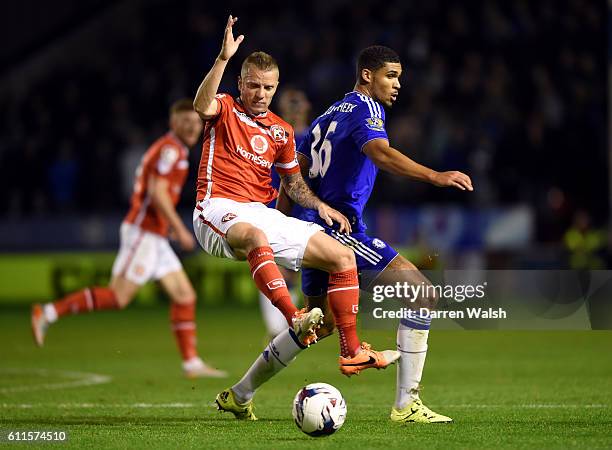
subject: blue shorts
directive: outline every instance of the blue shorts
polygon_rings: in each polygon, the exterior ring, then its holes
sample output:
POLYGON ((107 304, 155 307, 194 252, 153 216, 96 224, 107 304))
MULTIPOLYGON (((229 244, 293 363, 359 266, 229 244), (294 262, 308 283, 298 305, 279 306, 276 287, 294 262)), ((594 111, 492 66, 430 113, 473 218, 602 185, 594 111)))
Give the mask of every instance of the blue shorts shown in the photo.
MULTIPOLYGON (((366 289, 374 280, 398 254, 395 249, 379 238, 373 238, 364 233, 344 234, 325 226, 323 226, 326 233, 346 246, 352 249, 355 253, 361 289, 366 289)), ((315 269, 302 268, 302 290, 305 296, 320 296, 326 294, 328 286, 329 273, 315 269)))

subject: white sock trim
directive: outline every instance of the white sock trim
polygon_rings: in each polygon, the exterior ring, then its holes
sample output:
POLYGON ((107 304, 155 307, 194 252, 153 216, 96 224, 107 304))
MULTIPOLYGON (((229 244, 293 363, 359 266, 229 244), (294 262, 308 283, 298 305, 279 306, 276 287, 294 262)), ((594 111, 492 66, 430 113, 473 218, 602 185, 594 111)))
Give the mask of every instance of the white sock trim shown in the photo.
POLYGON ((350 287, 336 288, 328 290, 327 292, 328 294, 333 292, 342 291, 359 289, 359 286, 352 286, 350 287))
POLYGON ((273 263, 275 261, 269 260, 268 260, 261 263, 253 270, 252 275, 253 280, 255 277, 256 272, 265 265, 273 263))
POLYGON ((84 290, 87 306, 88 311, 92 311, 94 309, 94 305, 92 293, 90 288, 86 288, 85 291, 84 290))
POLYGON ((52 323, 56 322, 58 319, 58 315, 56 310, 53 304, 49 303, 43 306, 43 312, 47 321, 47 322, 52 323))

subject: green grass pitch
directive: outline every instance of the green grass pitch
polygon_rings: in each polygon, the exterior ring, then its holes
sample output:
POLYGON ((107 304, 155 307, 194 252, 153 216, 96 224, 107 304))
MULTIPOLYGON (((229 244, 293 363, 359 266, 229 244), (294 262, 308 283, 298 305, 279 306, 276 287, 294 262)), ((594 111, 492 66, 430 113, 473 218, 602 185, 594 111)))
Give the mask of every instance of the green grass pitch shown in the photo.
MULTIPOLYGON (((216 411, 212 405, 215 394, 238 379, 264 347, 264 333, 258 311, 251 309, 199 309, 199 347, 205 359, 230 372, 229 380, 202 379, 193 381, 183 380, 165 309, 136 307, 123 311, 68 317, 51 328, 45 349, 35 348, 30 335, 28 310, 3 308, 0 312, 0 447, 10 445, 5 438, 9 430, 60 430, 68 432, 68 441, 57 446, 80 448, 361 448, 429 448, 612 448, 612 332, 562 332, 440 331, 431 333, 421 396, 427 405, 456 419, 449 425, 396 425, 387 418, 395 395, 395 368, 384 371, 367 371, 348 380, 337 370, 337 338, 326 339, 302 354, 289 368, 259 390, 255 404, 259 422, 243 423, 216 411), (324 381, 339 388, 348 403, 348 416, 343 428, 331 437, 311 438, 301 433, 292 422, 291 403, 295 392, 306 383, 324 381), (83 386, 83 373, 111 377, 108 382, 83 386)), ((378 348, 394 348, 394 332, 362 330, 360 335, 378 348)), ((13 446, 25 449, 22 442, 13 446)))

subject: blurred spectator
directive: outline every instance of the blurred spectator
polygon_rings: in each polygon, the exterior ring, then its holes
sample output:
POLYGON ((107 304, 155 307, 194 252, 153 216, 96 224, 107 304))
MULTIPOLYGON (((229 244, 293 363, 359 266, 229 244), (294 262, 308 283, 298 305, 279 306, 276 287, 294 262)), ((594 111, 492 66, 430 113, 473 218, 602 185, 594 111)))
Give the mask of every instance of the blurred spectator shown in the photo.
POLYGON ((277 98, 279 112, 284 120, 290 124, 294 129, 296 137, 306 132, 310 125, 311 119, 310 115, 312 106, 304 92, 291 86, 289 86, 282 89, 277 98))
MULTIPOLYGON (((449 1, 391 1, 382 15, 377 3, 320 0, 298 4, 273 2, 267 7, 275 12, 275 21, 261 20, 255 7, 246 0, 232 2, 233 13, 239 16, 238 30, 246 36, 244 52, 265 49, 278 58, 282 73, 281 86, 290 84, 305 90, 312 103, 311 116, 319 115, 326 104, 352 89, 353 58, 363 46, 378 43, 396 48, 403 61, 402 92, 387 125, 390 134, 401 150, 423 163, 441 169, 452 166, 473 175, 477 194, 468 199, 474 207, 523 203, 540 206, 553 186, 561 191, 570 205, 583 207, 597 223, 609 215, 601 193, 607 193, 606 110, 606 3, 568 0, 531 2, 526 0, 480 2, 468 6, 449 1)), ((6 119, 0 125, 4 149, 0 174, 9 193, 0 210, 26 216, 44 208, 49 201, 71 204, 74 170, 78 170, 78 210, 124 208, 108 193, 126 189, 126 174, 141 150, 137 143, 146 141, 165 128, 166 106, 177 97, 192 95, 205 68, 217 54, 220 29, 228 10, 225 4, 161 1, 131 9, 131 15, 114 19, 111 40, 102 35, 89 55, 62 66, 49 65, 37 83, 26 86, 22 94, 5 93, 6 119), (63 149, 63 142, 73 142, 74 155, 63 149), (47 191, 42 184, 48 171, 52 188, 47 191), (148 130, 146 137, 138 129, 148 130)), ((412 205, 414 201, 447 202, 457 199, 457 194, 381 176, 380 183, 389 187, 374 190, 376 204, 412 205)), ((234 92, 239 65, 232 64, 220 90, 234 92)), ((185 188, 185 204, 193 202, 193 193, 185 188)))
POLYGON ((567 231, 564 236, 564 242, 569 254, 569 264, 571 269, 578 270, 601 270, 605 268, 605 262, 601 255, 606 245, 606 234, 603 230, 593 229, 590 216, 586 211, 580 209, 575 214, 572 226, 567 231))
POLYGON ((52 199, 55 207, 54 210, 61 212, 65 212, 69 210, 74 206, 77 183, 78 169, 78 164, 74 157, 74 149, 72 141, 64 140, 62 142, 58 157, 49 167, 48 172, 48 177, 52 199))
POLYGON ((120 175, 120 183, 122 198, 125 203, 129 203, 134 188, 134 184, 137 169, 148 147, 144 138, 144 133, 138 128, 133 128, 128 137, 128 145, 119 157, 120 175))

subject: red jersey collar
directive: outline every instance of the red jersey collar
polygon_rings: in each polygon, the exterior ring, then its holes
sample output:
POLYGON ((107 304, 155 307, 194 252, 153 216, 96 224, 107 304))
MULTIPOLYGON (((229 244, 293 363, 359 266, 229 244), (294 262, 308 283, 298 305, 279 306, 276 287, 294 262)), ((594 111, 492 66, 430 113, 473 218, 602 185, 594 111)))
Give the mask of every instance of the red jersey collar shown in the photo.
POLYGON ((269 121, 268 114, 269 110, 265 112, 256 115, 252 114, 247 110, 239 96, 235 98, 235 103, 239 106, 239 110, 253 119, 260 122, 265 123, 269 121))

